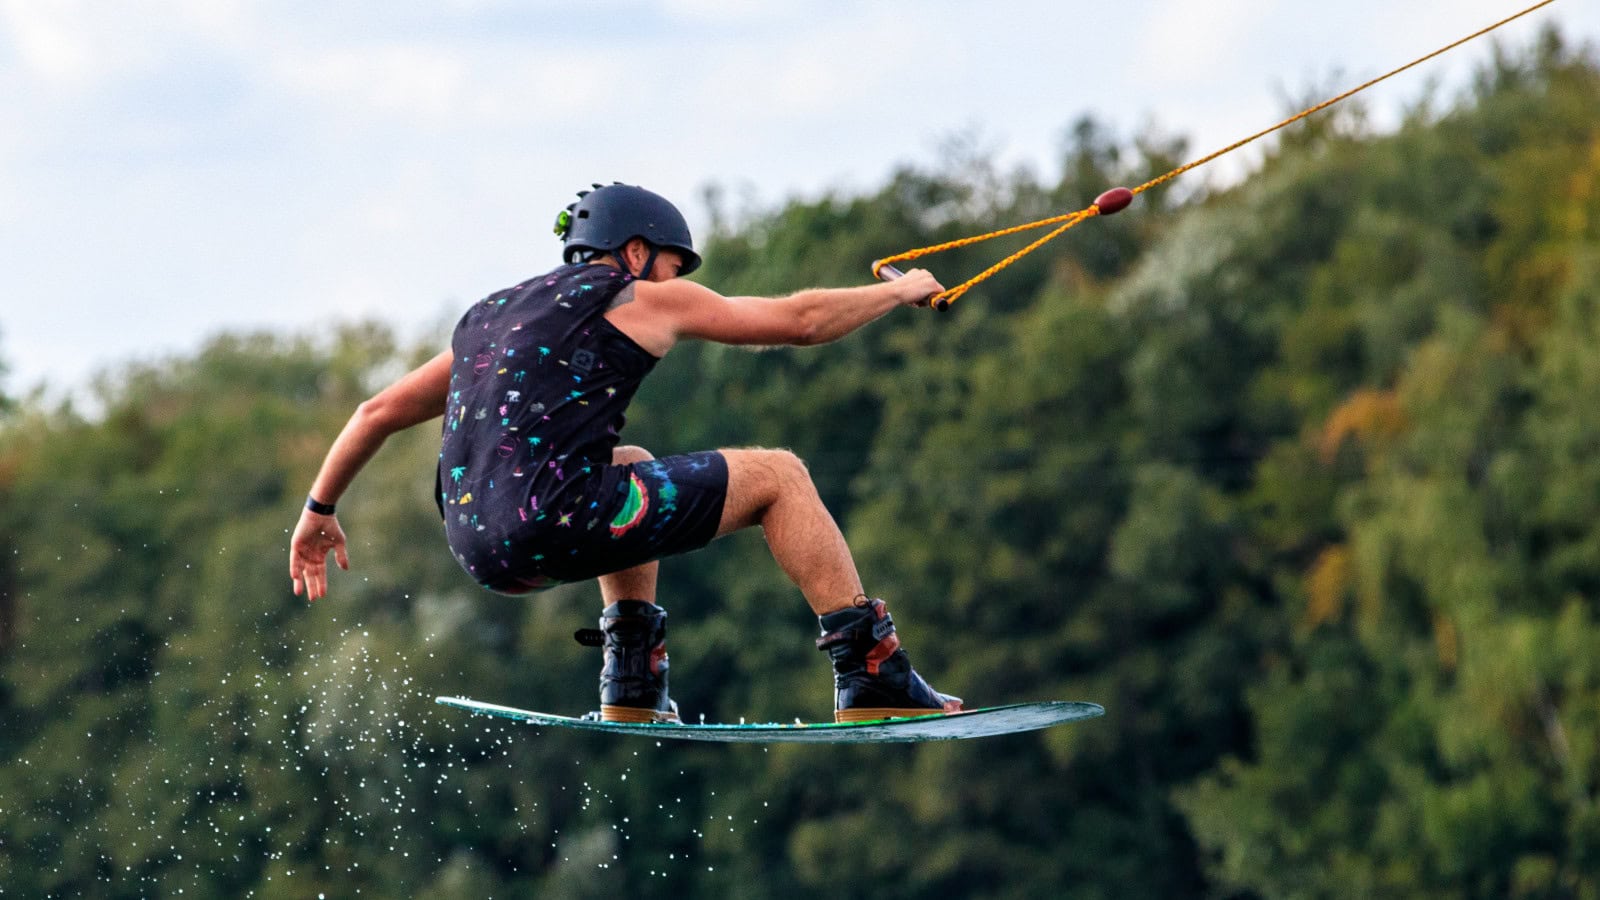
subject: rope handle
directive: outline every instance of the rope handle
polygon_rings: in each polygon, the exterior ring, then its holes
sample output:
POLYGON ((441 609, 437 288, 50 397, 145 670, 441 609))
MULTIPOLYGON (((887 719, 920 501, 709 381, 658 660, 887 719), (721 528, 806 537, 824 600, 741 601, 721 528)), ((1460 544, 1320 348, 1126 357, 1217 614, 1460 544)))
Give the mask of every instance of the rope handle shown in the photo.
MULTIPOLYGON (((885 282, 889 282, 903 277, 904 273, 896 267, 881 260, 873 262, 872 269, 874 276, 885 282)), ((917 303, 917 305, 932 305, 935 310, 942 312, 948 310, 949 304, 948 300, 942 298, 939 293, 935 292, 917 303)))

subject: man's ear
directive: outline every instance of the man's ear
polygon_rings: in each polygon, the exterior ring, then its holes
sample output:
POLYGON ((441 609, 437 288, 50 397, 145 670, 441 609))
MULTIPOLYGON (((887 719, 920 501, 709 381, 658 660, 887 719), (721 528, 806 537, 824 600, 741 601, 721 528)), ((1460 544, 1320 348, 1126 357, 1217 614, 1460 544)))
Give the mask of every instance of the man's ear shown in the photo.
POLYGON ((626 255, 629 271, 636 271, 643 267, 648 259, 650 247, 644 239, 636 237, 630 239, 620 251, 626 255))

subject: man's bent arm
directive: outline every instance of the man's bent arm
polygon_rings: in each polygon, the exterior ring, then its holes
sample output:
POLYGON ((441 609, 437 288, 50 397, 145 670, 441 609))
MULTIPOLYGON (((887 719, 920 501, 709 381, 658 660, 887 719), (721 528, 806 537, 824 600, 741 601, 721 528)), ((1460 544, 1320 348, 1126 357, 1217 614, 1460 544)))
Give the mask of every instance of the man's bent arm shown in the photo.
POLYGON ((333 504, 341 497, 360 470, 392 434, 444 414, 453 353, 445 351, 406 375, 368 400, 360 404, 330 449, 312 487, 311 496, 322 503, 333 504))
MULTIPOLYGON (((445 351, 360 405, 331 447, 312 486, 311 498, 330 505, 340 498, 363 466, 369 461, 388 436, 429 419, 441 416, 445 410, 453 353, 445 351)), ((290 571, 294 593, 315 601, 326 594, 326 556, 331 551, 340 567, 349 569, 345 537, 336 518, 304 509, 291 540, 290 571)))

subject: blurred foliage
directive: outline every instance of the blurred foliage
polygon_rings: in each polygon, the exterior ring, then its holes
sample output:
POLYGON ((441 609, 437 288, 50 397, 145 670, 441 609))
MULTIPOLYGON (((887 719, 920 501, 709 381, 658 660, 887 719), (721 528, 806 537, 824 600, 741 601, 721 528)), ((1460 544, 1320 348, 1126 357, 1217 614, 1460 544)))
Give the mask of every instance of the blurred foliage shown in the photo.
MULTIPOLYGON (((539 896, 1150 897, 1600 897, 1600 471, 1600 65, 1550 32, 1524 52, 1501 51, 1454 107, 1420 103, 1393 134, 1373 134, 1358 109, 1296 129, 1241 186, 1204 196, 1148 195, 1123 215, 1090 223, 986 283, 945 315, 902 313, 825 348, 758 352, 700 344, 677 349, 639 395, 628 437, 660 453, 723 445, 786 445, 807 459, 874 592, 889 599, 920 670, 973 705, 1055 697, 1103 702, 1106 718, 1040 733, 958 744, 765 748, 662 744, 504 725, 435 707, 445 693, 576 713, 591 707, 599 657, 569 639, 600 607, 592 584, 513 601, 478 591, 445 552, 430 498, 436 436, 430 427, 395 436, 340 505, 354 566, 315 607, 290 596, 285 545, 306 485, 352 407, 432 349, 400 346, 383 325, 352 326, 322 341, 253 334, 218 338, 197 355, 108 373, 95 385, 94 415, 24 397, 0 421, 0 894, 23 896, 539 896)), ((934 169, 903 168, 870 196, 829 195, 735 215, 715 204, 704 279, 727 294, 776 294, 819 283, 858 283, 874 257, 1081 206, 1110 184, 1139 182, 1184 158, 1183 143, 1149 134, 1126 142, 1088 118, 1069 127, 1053 184, 1026 170, 999 172, 972 141, 957 140, 934 169)), ((679 704, 711 721, 822 719, 830 710, 829 669, 810 641, 815 622, 751 533, 664 566, 679 704)), ((948 284, 980 270, 1004 250, 981 245, 933 261, 948 284)))

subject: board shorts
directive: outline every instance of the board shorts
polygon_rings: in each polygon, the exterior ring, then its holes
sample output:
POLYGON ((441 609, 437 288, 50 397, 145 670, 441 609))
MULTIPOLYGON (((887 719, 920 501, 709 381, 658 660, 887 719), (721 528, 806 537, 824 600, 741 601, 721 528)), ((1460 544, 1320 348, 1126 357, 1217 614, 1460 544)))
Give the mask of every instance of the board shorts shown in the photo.
POLYGON ((727 461, 719 451, 704 451, 633 463, 600 467, 580 485, 555 499, 538 522, 516 530, 498 556, 501 564, 485 567, 483 586, 498 593, 520 595, 572 582, 584 581, 704 547, 717 535, 729 486, 727 461))

